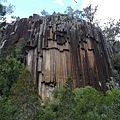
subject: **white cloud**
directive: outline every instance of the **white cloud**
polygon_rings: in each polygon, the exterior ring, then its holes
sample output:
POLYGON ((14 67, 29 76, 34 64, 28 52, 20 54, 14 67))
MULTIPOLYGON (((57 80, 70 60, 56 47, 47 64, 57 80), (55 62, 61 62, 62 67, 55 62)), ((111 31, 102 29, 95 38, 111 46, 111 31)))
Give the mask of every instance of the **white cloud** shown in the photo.
MULTIPOLYGON (((98 10, 96 15, 95 18, 99 20, 101 19, 100 26, 102 26, 103 27, 105 22, 106 22, 108 17, 112 18, 113 19, 119 20, 120 18, 120 14, 119 13, 120 9, 119 4, 120 6, 120 0, 113 0, 115 1, 111 0, 83 0, 82 3, 82 8, 84 8, 90 4, 92 4, 94 6, 98 5, 98 10)), ((117 39, 120 41, 120 38, 117 39)))
POLYGON ((106 18, 110 17, 111 18, 116 19, 120 19, 120 14, 119 13, 120 9, 119 5, 120 1, 118 0, 113 0, 115 1, 111 0, 83 0, 82 4, 82 8, 86 8, 85 7, 89 5, 87 4, 93 4, 93 6, 98 5, 98 11, 96 17, 98 19, 102 19, 102 21, 106 21, 106 18))
POLYGON ((62 6, 64 6, 63 0, 54 0, 54 2, 56 2, 62 6))

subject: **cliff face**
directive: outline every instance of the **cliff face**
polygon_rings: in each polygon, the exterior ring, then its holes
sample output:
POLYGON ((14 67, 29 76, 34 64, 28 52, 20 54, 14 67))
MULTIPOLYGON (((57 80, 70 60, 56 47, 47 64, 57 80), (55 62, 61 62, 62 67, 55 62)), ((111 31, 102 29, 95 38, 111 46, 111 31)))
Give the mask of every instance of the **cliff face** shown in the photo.
POLYGON ((56 16, 54 15, 46 17, 39 17, 38 15, 34 15, 27 18, 22 19, 12 24, 9 24, 3 31, 2 43, 6 45, 10 43, 12 44, 16 44, 20 38, 24 38, 25 42, 24 47, 24 52, 25 54, 23 58, 26 66, 31 72, 34 76, 36 85, 37 85, 39 92, 43 99, 51 96, 51 92, 55 87, 59 87, 65 83, 68 76, 71 76, 73 80, 73 88, 78 87, 83 87, 87 85, 91 85, 98 90, 106 91, 106 81, 110 79, 111 71, 109 61, 109 52, 107 48, 107 45, 100 30, 99 30, 90 24, 80 19, 71 19, 66 16, 62 16, 60 15, 56 16))

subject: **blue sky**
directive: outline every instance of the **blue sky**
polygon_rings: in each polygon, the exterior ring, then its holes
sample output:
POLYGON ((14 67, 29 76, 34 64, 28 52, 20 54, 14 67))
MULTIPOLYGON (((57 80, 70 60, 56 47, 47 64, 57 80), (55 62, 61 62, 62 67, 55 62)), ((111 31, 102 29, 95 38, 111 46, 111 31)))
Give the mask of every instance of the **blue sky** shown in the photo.
POLYGON ((49 13, 52 14, 54 11, 64 13, 65 9, 66 11, 67 6, 70 6, 75 9, 81 9, 81 6, 82 0, 76 0, 77 1, 77 5, 74 1, 74 0, 7 0, 7 3, 11 3, 11 4, 15 5, 15 9, 13 15, 18 16, 20 16, 20 18, 27 17, 28 17, 34 13, 39 14, 40 16, 40 12, 44 9, 49 13))
MULTIPOLYGON (((120 11, 120 7, 119 6, 120 0, 114 0, 116 1, 110 0, 76 0, 78 2, 76 3, 75 4, 74 0, 7 0, 7 3, 11 3, 11 4, 15 5, 15 9, 13 14, 11 15, 18 16, 21 18, 27 18, 35 13, 41 15, 41 12, 44 8, 48 13, 52 14, 54 11, 64 13, 65 9, 66 11, 67 6, 71 6, 73 9, 77 9, 81 10, 90 4, 93 4, 93 6, 98 5, 98 10, 96 15, 95 18, 99 20, 101 19, 102 21, 101 23, 103 24, 106 20, 106 18, 110 17, 114 19, 120 19, 120 14, 118 14, 118 11, 120 11)), ((7 14, 7 21, 10 22, 11 14, 9 17, 7 14)))

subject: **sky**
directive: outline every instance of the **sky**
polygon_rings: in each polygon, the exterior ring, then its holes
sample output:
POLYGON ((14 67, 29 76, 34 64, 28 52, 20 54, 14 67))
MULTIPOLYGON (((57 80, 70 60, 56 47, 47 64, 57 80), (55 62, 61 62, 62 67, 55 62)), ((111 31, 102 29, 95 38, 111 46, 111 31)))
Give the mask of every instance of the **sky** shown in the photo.
POLYGON ((66 11, 67 6, 70 6, 75 9, 78 8, 76 9, 81 9, 82 0, 75 0, 79 2, 77 3, 75 3, 74 0, 7 0, 7 3, 11 3, 11 4, 15 5, 15 7, 13 15, 18 16, 21 18, 27 17, 28 18, 29 16, 34 14, 35 13, 41 15, 41 11, 44 9, 45 10, 49 13, 51 14, 55 11, 56 12, 64 13, 65 9, 66 11))
MULTIPOLYGON (((114 19, 120 19, 120 15, 119 13, 120 9, 119 4, 120 4, 120 0, 89 0, 74 0, 78 2, 77 3, 72 0, 7 0, 7 3, 11 3, 11 4, 15 5, 14 13, 12 15, 17 16, 19 16, 21 18, 27 18, 31 15, 35 14, 39 14, 40 15, 42 10, 44 9, 45 10, 49 13, 51 14, 55 11, 56 12, 64 13, 65 9, 66 11, 67 6, 71 6, 73 9, 77 9, 81 10, 90 4, 93 4, 93 6, 98 5, 98 11, 96 15, 97 20, 98 19, 102 19, 104 22, 106 19, 106 18, 110 17, 114 19)), ((8 20, 9 20, 11 15, 9 16, 8 15, 8 20)))
POLYGON ((106 21, 106 18, 110 17, 110 18, 118 20, 119 18, 120 20, 120 14, 119 13, 120 9, 119 5, 120 7, 120 0, 82 0, 85 2, 82 2, 82 8, 83 8, 89 4, 91 4, 91 2, 94 6, 97 5, 98 5, 98 10, 96 16, 97 19, 102 19, 102 22, 106 21))

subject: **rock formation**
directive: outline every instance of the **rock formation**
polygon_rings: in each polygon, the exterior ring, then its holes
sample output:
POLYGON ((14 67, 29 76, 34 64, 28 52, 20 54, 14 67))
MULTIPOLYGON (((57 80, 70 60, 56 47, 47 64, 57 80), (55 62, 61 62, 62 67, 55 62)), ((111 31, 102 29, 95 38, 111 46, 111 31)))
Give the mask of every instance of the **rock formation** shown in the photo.
POLYGON ((4 30, 4 36, 2 41, 6 40, 5 45, 9 44, 16 44, 22 37, 25 41, 24 48, 24 54, 23 61, 28 69, 29 69, 34 76, 35 80, 35 84, 37 85, 39 92, 43 99, 43 100, 47 97, 51 97, 51 91, 56 87, 58 87, 66 83, 66 79, 71 76, 73 80, 73 85, 72 83, 73 88, 79 87, 83 87, 87 85, 93 86, 95 88, 100 91, 104 91, 107 89, 105 83, 110 80, 111 75, 111 71, 109 59, 109 50, 102 34, 100 30, 95 27, 91 24, 83 20, 79 19, 73 19, 68 17, 64 15, 55 15, 43 17, 39 16, 35 14, 27 18, 20 19, 19 21, 9 24, 4 30))

